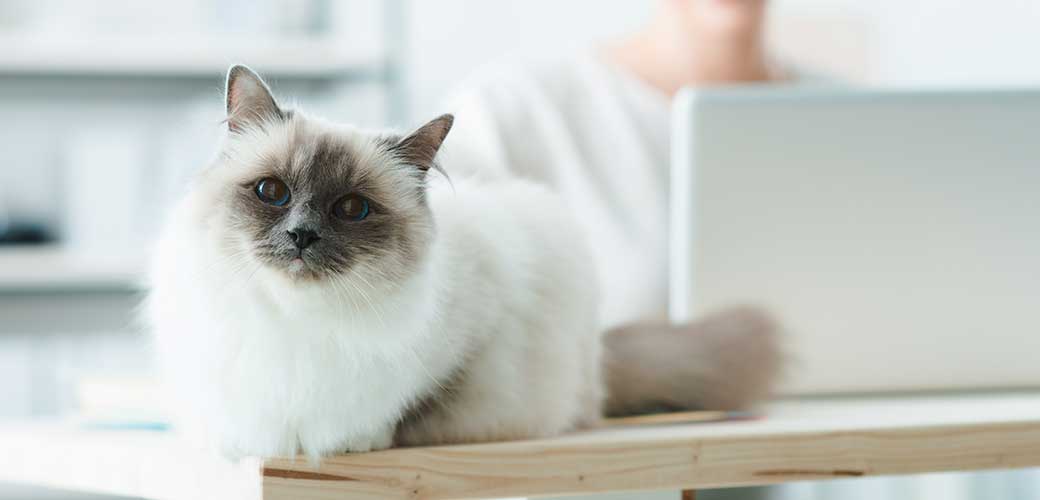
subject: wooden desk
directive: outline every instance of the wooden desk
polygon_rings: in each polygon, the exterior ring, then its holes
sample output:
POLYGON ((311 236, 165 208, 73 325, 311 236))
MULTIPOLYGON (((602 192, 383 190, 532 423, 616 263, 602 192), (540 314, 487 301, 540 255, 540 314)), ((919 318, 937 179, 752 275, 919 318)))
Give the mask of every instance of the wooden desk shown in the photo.
POLYGON ((1040 466, 1040 392, 938 397, 793 400, 768 405, 766 419, 739 422, 612 428, 542 440, 399 450, 333 457, 315 469, 303 460, 247 460, 234 464, 190 451, 168 433, 87 431, 67 426, 38 424, 0 428, 0 480, 68 489, 160 499, 192 499, 307 500, 361 498, 425 498, 434 499, 569 495, 638 490, 683 490, 792 481, 965 470, 1002 469, 1040 466))

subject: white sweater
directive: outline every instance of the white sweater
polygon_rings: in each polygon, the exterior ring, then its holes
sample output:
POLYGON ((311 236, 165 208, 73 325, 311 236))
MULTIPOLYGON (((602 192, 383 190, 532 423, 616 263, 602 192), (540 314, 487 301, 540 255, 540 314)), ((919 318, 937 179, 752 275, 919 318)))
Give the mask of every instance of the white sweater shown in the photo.
POLYGON ((517 176, 541 182, 561 194, 588 234, 602 289, 600 327, 607 328, 632 321, 665 318, 667 299, 667 265, 669 98, 593 54, 586 54, 549 65, 487 68, 462 86, 448 109, 456 114, 455 127, 447 140, 445 166, 450 174, 482 177, 517 176))

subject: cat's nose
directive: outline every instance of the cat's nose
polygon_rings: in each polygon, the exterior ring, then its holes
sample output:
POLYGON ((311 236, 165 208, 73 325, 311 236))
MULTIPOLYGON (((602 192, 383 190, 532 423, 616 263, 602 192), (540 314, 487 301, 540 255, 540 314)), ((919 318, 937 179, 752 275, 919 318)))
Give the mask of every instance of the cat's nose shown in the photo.
POLYGON ((321 239, 316 232, 310 229, 298 228, 297 229, 289 230, 288 233, 294 244, 298 249, 302 250, 308 247, 313 243, 321 239))

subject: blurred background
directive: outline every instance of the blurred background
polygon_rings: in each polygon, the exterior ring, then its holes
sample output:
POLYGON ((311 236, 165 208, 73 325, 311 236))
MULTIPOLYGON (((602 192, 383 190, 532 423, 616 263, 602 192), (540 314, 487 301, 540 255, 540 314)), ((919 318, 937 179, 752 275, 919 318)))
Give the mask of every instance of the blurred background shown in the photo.
MULTIPOLYGON (((133 322, 140 295, 139 279, 149 244, 167 206, 193 171, 205 165, 216 147, 223 119, 222 77, 230 62, 245 62, 267 77, 278 95, 292 96, 303 106, 329 118, 371 126, 404 126, 434 115, 451 88, 481 65, 494 61, 546 59, 633 31, 651 16, 653 1, 539 0, 240 0, 118 1, 0 0, 0 235, 0 417, 17 419, 60 416, 87 410, 115 383, 130 387, 150 370, 146 339, 133 322)), ((1039 85, 1040 3, 1036 0, 876 0, 774 0, 769 35, 776 58, 830 78, 876 86, 1011 87, 1039 85)), ((995 473, 971 478, 970 488, 950 489, 951 495, 1017 498, 1014 492, 1035 492, 1040 480, 1023 472, 1017 483, 997 479, 995 473)), ((79 498, 0 485, 0 498, 79 498)), ((854 494, 863 498, 906 487, 890 481, 854 494)), ((826 492, 803 490, 794 498, 832 498, 826 492)))

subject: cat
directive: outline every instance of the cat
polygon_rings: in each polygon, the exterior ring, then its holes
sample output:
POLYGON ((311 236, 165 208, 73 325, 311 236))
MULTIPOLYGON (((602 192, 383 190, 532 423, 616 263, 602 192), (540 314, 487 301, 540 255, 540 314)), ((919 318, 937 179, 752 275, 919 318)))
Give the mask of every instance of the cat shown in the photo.
POLYGON ((173 208, 153 256, 146 313, 166 382, 175 395, 178 428, 232 457, 306 455, 314 459, 337 453, 376 450, 388 447, 532 438, 596 425, 603 416, 671 408, 743 406, 766 393, 775 373, 774 322, 757 309, 735 309, 687 326, 626 329, 604 335, 597 326, 597 284, 581 226, 570 215, 563 200, 539 185, 519 180, 434 182, 432 171, 445 174, 437 155, 454 122, 451 114, 438 117, 406 135, 368 131, 332 123, 279 105, 262 78, 239 64, 229 70, 226 81, 227 132, 221 151, 173 208))

